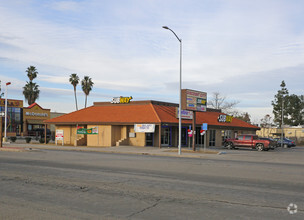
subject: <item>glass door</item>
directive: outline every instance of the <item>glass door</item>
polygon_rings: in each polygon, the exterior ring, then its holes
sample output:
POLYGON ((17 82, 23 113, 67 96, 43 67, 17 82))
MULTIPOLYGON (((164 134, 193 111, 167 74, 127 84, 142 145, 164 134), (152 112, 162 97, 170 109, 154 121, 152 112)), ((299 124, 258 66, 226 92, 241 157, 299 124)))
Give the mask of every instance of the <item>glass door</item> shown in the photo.
POLYGON ((170 143, 171 131, 170 127, 162 127, 161 134, 161 145, 164 146, 170 146, 170 143))

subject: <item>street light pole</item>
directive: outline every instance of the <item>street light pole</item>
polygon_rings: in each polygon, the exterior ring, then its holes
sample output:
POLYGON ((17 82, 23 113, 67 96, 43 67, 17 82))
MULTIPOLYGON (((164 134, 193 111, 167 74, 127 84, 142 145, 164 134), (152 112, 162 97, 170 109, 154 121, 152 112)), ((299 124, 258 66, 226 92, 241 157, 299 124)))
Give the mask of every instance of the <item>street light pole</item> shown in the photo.
POLYGON ((175 32, 166 26, 163 26, 163 28, 169 30, 173 33, 180 43, 180 71, 179 88, 179 133, 178 150, 178 154, 181 155, 181 97, 182 81, 182 39, 179 38, 175 33, 175 32))
POLYGON ((7 86, 11 84, 11 82, 7 82, 6 84, 5 95, 5 136, 4 137, 6 143, 7 139, 6 141, 7 138, 7 86))
POLYGON ((284 120, 283 122, 284 116, 283 117, 284 113, 283 115, 284 109, 284 96, 282 96, 282 115, 281 130, 281 147, 283 147, 283 140, 284 130, 283 132, 284 120))

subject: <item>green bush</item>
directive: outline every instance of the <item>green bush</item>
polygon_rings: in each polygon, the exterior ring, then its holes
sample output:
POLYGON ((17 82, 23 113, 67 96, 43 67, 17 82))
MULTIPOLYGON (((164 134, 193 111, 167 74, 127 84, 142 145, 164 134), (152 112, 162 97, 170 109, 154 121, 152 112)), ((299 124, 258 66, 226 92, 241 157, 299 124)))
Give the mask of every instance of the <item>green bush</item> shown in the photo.
POLYGON ((17 140, 17 137, 10 137, 10 139, 13 143, 14 142, 17 140))
MULTIPOLYGON (((40 143, 44 143, 45 141, 45 139, 44 138, 40 138, 39 141, 40 143)), ((48 137, 46 140, 46 143, 49 143, 50 139, 48 137)))
POLYGON ((32 138, 31 137, 27 137, 25 138, 26 142, 26 143, 30 143, 30 142, 32 138))

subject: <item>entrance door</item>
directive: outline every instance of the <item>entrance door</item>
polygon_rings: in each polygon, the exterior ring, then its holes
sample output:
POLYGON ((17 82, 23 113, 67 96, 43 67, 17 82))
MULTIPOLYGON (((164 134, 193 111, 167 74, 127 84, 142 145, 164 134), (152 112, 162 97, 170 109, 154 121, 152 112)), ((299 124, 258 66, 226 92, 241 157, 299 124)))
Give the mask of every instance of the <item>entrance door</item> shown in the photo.
POLYGON ((171 131, 170 127, 162 127, 161 134, 161 145, 164 146, 169 146, 170 144, 171 131))
POLYGON ((146 133, 146 146, 153 146, 154 145, 153 141, 154 137, 154 133, 146 133))

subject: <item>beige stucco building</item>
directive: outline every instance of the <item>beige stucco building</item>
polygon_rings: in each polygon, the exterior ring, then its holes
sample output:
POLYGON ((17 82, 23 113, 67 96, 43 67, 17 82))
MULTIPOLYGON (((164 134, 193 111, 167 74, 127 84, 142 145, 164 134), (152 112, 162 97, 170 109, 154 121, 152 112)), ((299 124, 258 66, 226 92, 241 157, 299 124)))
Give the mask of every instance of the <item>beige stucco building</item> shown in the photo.
MULTIPOLYGON (((86 146, 116 146, 123 145, 140 146, 169 147, 178 145, 178 131, 179 133, 177 110, 178 104, 155 101, 135 101, 128 103, 120 104, 108 102, 95 102, 93 106, 45 121, 48 124, 54 124, 58 133, 58 144, 62 144, 62 134, 63 136, 63 145, 86 146)), ((197 112, 195 117, 186 116, 182 116, 181 143, 182 147, 194 146, 198 147, 203 146, 222 146, 224 138, 234 137, 238 134, 245 134, 251 133, 255 134, 259 127, 247 123, 238 119, 230 117, 219 111, 209 109, 205 112, 197 112), (205 135, 200 135, 203 124, 207 124, 208 128, 205 135), (188 134, 191 125, 195 134, 190 138, 188 134)))

